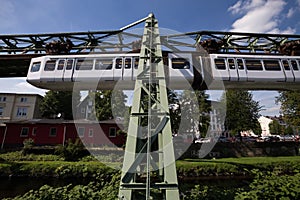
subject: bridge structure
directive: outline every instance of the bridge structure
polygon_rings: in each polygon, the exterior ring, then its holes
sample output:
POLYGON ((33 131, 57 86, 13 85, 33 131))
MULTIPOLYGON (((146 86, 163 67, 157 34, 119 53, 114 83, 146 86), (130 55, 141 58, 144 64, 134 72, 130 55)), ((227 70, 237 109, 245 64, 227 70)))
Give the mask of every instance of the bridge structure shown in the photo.
POLYGON ((36 34, 8 35, 0 35, 0 77, 22 77, 26 76, 31 58, 48 54, 86 54, 102 52, 140 52, 140 56, 134 94, 134 103, 131 112, 126 146, 118 199, 140 199, 141 195, 147 199, 151 199, 151 193, 155 188, 163 192, 162 198, 169 200, 179 199, 179 195, 171 130, 166 89, 165 76, 163 68, 162 50, 171 51, 203 51, 208 54, 213 53, 262 54, 266 55, 283 54, 288 55, 299 55, 300 35, 265 34, 253 33, 241 33, 210 31, 201 31, 185 33, 175 33, 163 34, 159 32, 157 21, 152 14, 118 30, 108 31, 99 31, 64 33, 36 34), (145 22, 144 29, 129 31, 136 26, 145 22), (153 174, 157 174, 157 179, 153 178, 153 174), (144 103, 146 98, 149 103, 144 103))
MULTIPOLYGON (((75 32, 59 33, 27 34, 22 34, 0 35, 0 77, 24 77, 26 76, 31 58, 44 55, 50 52, 48 47, 52 44, 62 46, 69 44, 68 49, 63 53, 76 54, 82 54, 102 52, 128 52, 137 51, 141 46, 141 41, 143 33, 141 27, 139 32, 135 28, 146 19, 144 18, 121 28, 116 30, 102 31, 75 32)), ((201 47, 209 53, 235 53, 258 54, 270 54, 274 55, 283 54, 288 55, 299 54, 300 44, 300 35, 286 34, 274 34, 252 33, 209 31, 196 31, 184 33, 172 32, 160 35, 162 45, 164 50, 174 51, 187 50, 195 51, 197 47, 201 47)), ((59 50, 56 49, 56 53, 60 53, 59 50)))

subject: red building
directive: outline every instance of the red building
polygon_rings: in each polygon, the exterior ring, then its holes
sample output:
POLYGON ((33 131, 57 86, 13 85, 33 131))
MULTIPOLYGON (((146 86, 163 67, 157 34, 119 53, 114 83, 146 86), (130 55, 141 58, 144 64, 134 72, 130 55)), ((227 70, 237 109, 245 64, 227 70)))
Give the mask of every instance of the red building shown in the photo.
POLYGON ((31 120, 17 121, 7 122, 6 127, 0 130, 0 141, 2 142, 1 147, 3 148, 7 147, 22 146, 25 139, 33 138, 35 145, 52 145, 63 144, 70 139, 74 140, 79 137, 87 147, 116 146, 122 146, 125 142, 126 139, 124 134, 117 134, 123 125, 114 120, 99 121, 78 120, 72 121, 56 119, 33 119, 31 120))

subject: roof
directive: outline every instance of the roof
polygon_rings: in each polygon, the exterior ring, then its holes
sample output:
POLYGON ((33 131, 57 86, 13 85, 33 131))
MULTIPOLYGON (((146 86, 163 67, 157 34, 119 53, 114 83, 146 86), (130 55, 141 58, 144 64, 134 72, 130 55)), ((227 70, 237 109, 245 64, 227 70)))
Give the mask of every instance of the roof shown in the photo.
POLYGON ((39 94, 35 93, 10 93, 6 92, 2 93, 0 91, 0 95, 8 95, 23 96, 37 96, 41 98, 43 98, 43 96, 39 94))

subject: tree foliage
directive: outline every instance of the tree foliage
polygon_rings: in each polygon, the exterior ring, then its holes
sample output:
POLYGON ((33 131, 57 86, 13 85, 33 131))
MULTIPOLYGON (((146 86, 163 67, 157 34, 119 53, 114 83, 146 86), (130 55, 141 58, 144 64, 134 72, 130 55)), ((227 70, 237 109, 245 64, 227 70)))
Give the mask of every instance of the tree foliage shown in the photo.
POLYGON ((300 92, 298 91, 280 91, 278 97, 276 97, 276 103, 281 103, 281 106, 280 106, 282 114, 283 114, 283 119, 290 125, 295 126, 299 126, 300 124, 300 92))
POLYGON ((72 105, 78 105, 78 104, 80 100, 80 94, 79 92, 69 91, 55 91, 51 90, 46 93, 46 94, 41 104, 40 109, 42 113, 42 116, 48 118, 56 118, 59 114, 65 119, 69 119, 69 120, 73 119, 73 114, 72 105))
POLYGON ((115 117, 124 117, 126 112, 128 112, 128 108, 125 104, 127 96, 121 91, 104 90, 100 90, 95 93, 95 102, 96 116, 98 120, 103 120, 112 119, 115 117))
POLYGON ((259 125, 258 120, 257 120, 260 115, 259 112, 260 112, 262 108, 259 104, 259 102, 253 100, 253 96, 249 91, 235 90, 227 90, 222 96, 221 101, 226 105, 225 128, 228 130, 232 131, 236 134, 240 131, 244 131, 254 129, 258 129, 259 125))

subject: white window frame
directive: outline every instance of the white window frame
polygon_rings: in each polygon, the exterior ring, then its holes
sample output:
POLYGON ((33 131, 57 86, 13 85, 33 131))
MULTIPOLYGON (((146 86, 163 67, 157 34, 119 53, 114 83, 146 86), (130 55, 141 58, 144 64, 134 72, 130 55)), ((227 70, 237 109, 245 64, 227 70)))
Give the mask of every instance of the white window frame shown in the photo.
POLYGON ((94 130, 91 128, 90 127, 88 134, 89 137, 93 137, 94 135, 94 130))
POLYGON ((117 134, 116 127, 109 127, 109 137, 116 137, 117 134), (114 134, 112 134, 112 130, 114 130, 114 134))
POLYGON ((85 127, 78 127, 77 132, 79 137, 84 137, 85 131, 85 127))
POLYGON ((29 127, 22 127, 20 135, 20 137, 28 137, 29 131, 29 127), (26 129, 27 134, 23 134, 23 133, 26 129))
POLYGON ((57 127, 50 127, 49 132, 49 136, 52 137, 56 137, 57 135, 57 127), (52 130, 55 130, 55 134, 52 133, 52 130))
POLYGON ((15 116, 20 117, 26 117, 27 116, 28 108, 26 107, 17 107, 17 115, 15 116))

